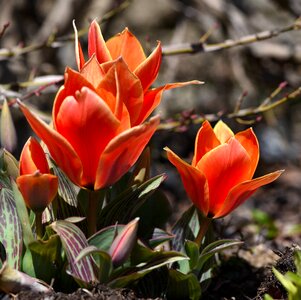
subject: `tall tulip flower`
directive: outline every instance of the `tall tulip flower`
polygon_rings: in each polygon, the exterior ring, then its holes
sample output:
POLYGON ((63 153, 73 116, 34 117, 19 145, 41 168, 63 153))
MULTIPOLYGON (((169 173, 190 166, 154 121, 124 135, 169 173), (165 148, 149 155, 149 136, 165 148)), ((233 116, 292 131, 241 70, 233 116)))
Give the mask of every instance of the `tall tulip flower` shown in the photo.
POLYGON ((277 171, 255 179, 252 179, 258 163, 259 157, 259 146, 256 136, 251 128, 234 135, 230 128, 220 120, 213 129, 208 121, 205 121, 198 132, 195 143, 195 153, 191 164, 186 163, 173 152, 170 149, 166 148, 168 159, 178 170, 187 193, 196 207, 200 210, 205 217, 212 218, 217 218, 224 217, 236 208, 251 196, 258 188, 275 180, 279 177, 282 171, 277 171))
POLYGON ((16 180, 18 186, 24 198, 26 205, 35 212, 42 212, 52 201, 56 195, 58 188, 58 178, 54 175, 50 174, 50 172, 44 151, 38 142, 33 138, 29 138, 29 139, 24 146, 20 158, 20 176, 16 180))
MULTIPOLYGON (((150 89, 150 87, 157 77, 161 63, 162 55, 162 50, 160 42, 151 54, 147 58, 138 39, 126 28, 120 33, 111 38, 106 43, 103 37, 98 23, 94 20, 90 26, 88 36, 88 55, 90 61, 94 55, 99 65, 94 68, 99 68, 106 73, 115 62, 121 59, 123 62, 123 71, 121 75, 121 81, 123 85, 128 84, 131 88, 131 98, 124 100, 127 109, 130 116, 131 126, 138 125, 147 119, 147 118, 159 104, 164 90, 180 87, 190 84, 199 84, 202 82, 194 81, 179 83, 172 83, 159 87, 150 89)), ((76 28, 74 25, 75 35, 75 52, 78 69, 81 73, 87 66, 78 37, 76 28)))

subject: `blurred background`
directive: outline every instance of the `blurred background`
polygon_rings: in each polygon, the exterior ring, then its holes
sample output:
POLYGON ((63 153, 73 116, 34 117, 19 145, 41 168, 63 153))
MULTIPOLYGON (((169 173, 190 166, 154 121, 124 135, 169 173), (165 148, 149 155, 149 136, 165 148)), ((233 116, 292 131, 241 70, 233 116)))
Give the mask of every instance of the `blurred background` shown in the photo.
MULTIPOLYGON (((87 43, 86 31, 91 20, 96 18, 100 23, 105 40, 127 27, 139 38, 148 53, 156 46, 156 41, 161 40, 163 47, 186 44, 197 43, 209 30, 211 32, 205 43, 211 44, 224 42, 229 39, 240 39, 244 36, 286 27, 293 24, 301 13, 301 2, 297 0, 181 0, 134 0, 130 1, 108 0, 0 0, 0 31, 8 24, 0 39, 0 87, 1 101, 5 97, 26 97, 26 101, 49 115, 58 85, 53 85, 36 94, 35 88, 21 86, 20 82, 31 82, 35 77, 48 76, 48 80, 60 78, 66 66, 75 67, 72 19, 75 20, 78 30, 83 30, 81 41, 85 47, 87 43), (34 49, 23 54, 19 54, 20 48, 34 45, 34 49)), ((287 82, 286 86, 272 101, 278 100, 301 86, 301 31, 295 30, 284 33, 267 40, 242 46, 206 53, 168 55, 164 56, 156 86, 171 82, 197 79, 206 82, 201 86, 189 86, 165 93, 160 106, 157 111, 161 114, 163 122, 192 114, 202 115, 213 114, 220 117, 236 131, 252 126, 257 134, 261 144, 261 160, 257 175, 261 175, 273 170, 286 168, 286 172, 276 184, 267 189, 263 189, 237 211, 236 216, 245 225, 252 217, 246 207, 262 209, 275 219, 281 215, 279 228, 288 223, 300 224, 301 207, 301 173, 300 169, 301 147, 301 95, 259 116, 247 117, 243 123, 225 116, 233 111, 242 95, 246 94, 240 108, 257 107, 278 88, 279 84, 287 82)), ((153 168, 154 175, 165 171, 168 176, 164 188, 169 196, 175 211, 180 211, 190 203, 179 181, 179 177, 172 166, 166 160, 163 147, 168 146, 181 157, 191 160, 195 135, 200 125, 189 125, 173 130, 162 130, 157 132, 152 142, 153 168)), ((18 146, 12 151, 17 158, 30 133, 30 129, 18 109, 13 106, 12 111, 18 137, 18 146)), ((231 236, 231 225, 226 230, 231 236)), ((231 220, 226 219, 228 225, 231 220)))

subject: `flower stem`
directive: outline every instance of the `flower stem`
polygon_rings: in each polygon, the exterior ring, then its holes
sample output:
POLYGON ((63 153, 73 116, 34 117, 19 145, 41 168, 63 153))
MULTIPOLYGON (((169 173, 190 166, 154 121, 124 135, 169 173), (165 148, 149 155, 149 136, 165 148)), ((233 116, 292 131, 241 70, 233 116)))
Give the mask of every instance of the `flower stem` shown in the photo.
POLYGON ((203 239, 213 219, 205 217, 201 219, 200 228, 197 236, 195 240, 195 241, 200 248, 203 239))
POLYGON ((96 191, 92 190, 87 190, 88 196, 88 209, 87 213, 88 233, 88 237, 92 235, 97 232, 97 216, 103 204, 104 198, 105 200, 106 190, 104 189, 96 191))
POLYGON ((42 218, 42 213, 40 212, 36 212, 35 215, 35 219, 36 233, 38 238, 41 239, 42 239, 43 235, 43 231, 42 218))

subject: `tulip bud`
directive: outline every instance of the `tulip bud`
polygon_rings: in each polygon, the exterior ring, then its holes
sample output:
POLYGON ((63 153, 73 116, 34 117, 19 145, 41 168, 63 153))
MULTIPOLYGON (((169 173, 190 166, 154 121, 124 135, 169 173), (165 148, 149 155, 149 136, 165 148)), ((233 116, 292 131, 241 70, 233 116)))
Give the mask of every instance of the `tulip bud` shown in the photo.
POLYGON ((112 262, 115 267, 119 266, 125 262, 128 258, 135 244, 137 237, 138 224, 139 218, 135 218, 134 220, 127 224, 114 240, 110 248, 109 253, 110 254, 112 258, 112 262))
POLYGON ((36 213, 42 213, 45 208, 51 203, 57 193, 58 185, 58 178, 54 175, 50 174, 50 172, 44 152, 41 146, 34 138, 30 138, 25 145, 22 151, 20 159, 20 176, 16 180, 18 187, 22 194, 27 206, 36 213))

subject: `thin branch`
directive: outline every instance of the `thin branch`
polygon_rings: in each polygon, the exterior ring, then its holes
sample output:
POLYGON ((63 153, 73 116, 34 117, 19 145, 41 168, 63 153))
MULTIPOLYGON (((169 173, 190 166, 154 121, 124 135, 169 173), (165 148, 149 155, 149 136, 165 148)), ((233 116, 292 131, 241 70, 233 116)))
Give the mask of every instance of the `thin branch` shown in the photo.
MULTIPOLYGON (((74 34, 70 34, 66 36, 56 38, 52 33, 46 42, 38 43, 34 44, 24 47, 17 46, 9 49, 5 48, 0 49, 0 60, 5 60, 12 57, 23 55, 28 53, 46 48, 58 48, 64 46, 68 42, 74 42, 74 34)), ((101 24, 105 22, 128 7, 130 0, 125 0, 117 7, 105 14, 100 21, 101 24)), ((77 33, 79 37, 87 33, 89 28, 84 28, 77 33)))
POLYGON ((222 118, 233 119, 241 119, 249 117, 253 117, 256 120, 258 116, 262 115, 263 113, 273 109, 296 98, 301 95, 301 86, 295 90, 287 95, 272 103, 267 103, 264 105, 260 105, 256 107, 247 108, 238 110, 231 113, 225 114, 220 113, 216 114, 206 114, 201 116, 193 115, 188 119, 187 117, 181 118, 177 120, 159 124, 158 130, 177 130, 187 126, 191 124, 200 124, 206 120, 213 122, 218 120, 222 118))
POLYGON ((172 55, 185 54, 206 53, 235 47, 265 40, 275 37, 287 32, 299 30, 301 29, 301 16, 293 24, 278 29, 268 30, 257 33, 252 35, 248 35, 236 40, 227 40, 223 42, 215 44, 208 44, 201 41, 194 43, 189 43, 178 45, 165 46, 162 51, 163 55, 169 56, 172 55))
POLYGON ((10 24, 9 22, 8 22, 4 24, 2 29, 0 33, 0 40, 2 38, 10 24))

